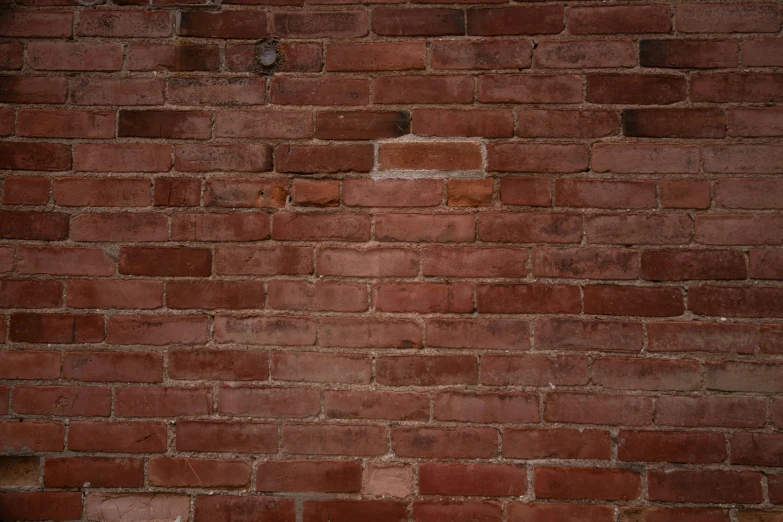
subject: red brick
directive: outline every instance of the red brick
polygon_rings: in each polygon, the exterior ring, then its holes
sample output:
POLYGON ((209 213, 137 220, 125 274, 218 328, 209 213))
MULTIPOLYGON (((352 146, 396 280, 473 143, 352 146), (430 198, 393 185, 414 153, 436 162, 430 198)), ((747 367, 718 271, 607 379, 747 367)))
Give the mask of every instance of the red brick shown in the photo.
MULTIPOLYGON (((776 354, 783 352, 783 329, 780 325, 770 324, 768 325, 761 325, 760 330, 759 348, 761 353, 776 354)), ((752 329, 749 324, 747 327, 755 334, 755 329, 752 329)), ((752 349, 748 351, 752 353, 752 349)))
POLYGON ((200 11, 185 11, 181 13, 177 32, 180 36, 204 38, 249 39, 257 39, 266 37, 266 14, 262 11, 237 10, 233 11, 212 12, 200 11))
POLYGON ((109 106, 118 105, 159 105, 163 103, 164 91, 164 80, 155 78, 106 78, 78 77, 70 80, 70 101, 78 105, 105 105, 109 106))
POLYGON ((259 463, 256 490, 274 492, 309 492, 332 493, 353 493, 361 491, 362 475, 361 462, 356 460, 346 461, 319 461, 308 460, 304 461, 268 461, 259 463))
POLYGON ((433 501, 420 500, 413 503, 413 514, 416 520, 422 522, 446 522, 454 520, 470 520, 478 522, 500 522, 502 518, 502 505, 498 502, 471 500, 433 501))
POLYGON ((169 79, 167 95, 169 103, 175 105, 259 105, 265 103, 266 78, 237 77, 181 77, 169 79))
POLYGON ((550 206, 551 202, 552 181, 546 178, 525 177, 521 178, 511 177, 505 177, 501 179, 500 188, 500 192, 501 202, 506 205, 545 206, 550 206))
POLYGON ((66 79, 50 76, 6 76, 0 78, 0 101, 7 103, 64 103, 66 98, 66 79))
POLYGON ((428 420, 430 415, 430 403, 429 398, 426 394, 385 391, 344 390, 340 391, 324 391, 323 406, 325 415, 330 418, 360 419, 418 420, 423 421, 428 420))
MULTIPOLYGON (((46 452, 63 451, 65 433, 64 424, 57 422, 39 421, 20 419, 0 421, 0 436, 3 440, 4 452, 46 452)), ((3 511, 4 515, 8 512, 3 511)))
POLYGON ((407 515, 407 507, 405 503, 397 501, 387 500, 306 500, 304 503, 303 522, 328 522, 334 520, 338 520, 346 522, 358 522, 362 520, 372 520, 378 522, 397 522, 404 519, 407 515))
POLYGON ((684 77, 671 75, 654 75, 650 74, 642 75, 620 74, 597 74, 587 76, 586 100, 591 103, 606 104, 661 105, 674 103, 685 100, 687 96, 686 81, 684 77))
POLYGON ((70 178, 55 178, 52 190, 53 197, 55 204, 65 206, 106 207, 119 207, 150 206, 150 180, 145 178, 115 178, 111 179, 81 178, 68 177, 70 178))
POLYGON ((507 40, 497 41, 485 40, 467 41, 449 40, 437 41, 430 42, 430 66, 434 69, 519 69, 531 67, 532 46, 528 40, 507 40))
POLYGON ((410 457, 447 459, 460 458, 491 458, 497 455, 498 437, 496 429, 488 427, 471 427, 449 428, 402 426, 394 426, 391 435, 392 447, 395 454, 401 457, 410 457))
POLYGON ((594 248, 542 248, 533 249, 533 274, 537 276, 573 278, 604 279, 634 279, 638 277, 638 254, 632 250, 626 249, 594 248))
POLYGON ((283 144, 275 148, 274 162, 277 172, 290 173, 333 173, 354 171, 359 172, 368 172, 373 169, 374 155, 373 146, 369 144, 300 145, 292 144, 283 144))
POLYGON ((94 9, 81 13, 77 27, 77 35, 116 38, 150 38, 171 36, 172 30, 172 19, 171 12, 162 10, 156 11, 149 11, 105 10, 94 9))
MULTIPOLYGON (((554 75, 537 74, 517 75, 495 75, 489 74, 478 77, 478 101, 492 103, 578 103, 582 101, 582 80, 580 76, 570 74, 554 75)), ((522 146, 508 144, 507 147, 517 147, 522 146)), ((553 145, 538 145, 548 147, 553 145)))
POLYGON ((559 428, 548 428, 544 429, 505 429, 503 436, 503 456, 508 458, 527 459, 555 458, 562 459, 593 459, 608 460, 611 455, 611 440, 608 432, 596 430, 582 430, 559 428))
POLYGON ((736 433, 731 436, 731 464, 738 464, 768 466, 780 466, 783 461, 783 438, 777 434, 745 433, 736 433))
POLYGON ((711 427, 756 427, 764 425, 766 416, 764 399, 749 397, 711 396, 698 397, 680 396, 662 396, 657 399, 656 408, 655 423, 659 425, 696 427, 700 426, 711 427))
POLYGON ((179 43, 171 44, 159 43, 133 42, 128 45, 127 66, 129 71, 155 71, 159 70, 176 72, 195 71, 216 71, 220 69, 220 50, 217 45, 207 44, 193 44, 179 43))
POLYGON ((21 414, 65 416, 96 416, 109 417, 111 408, 111 390, 107 388, 70 386, 15 386, 12 407, 15 412, 21 414))
POLYGON ((277 497, 251 496, 213 496, 198 496, 195 501, 194 520, 198 522, 231 522, 249 516, 255 520, 264 520, 284 522, 294 522, 296 518, 294 500, 277 497))
POLYGON ((709 172, 730 173, 775 173, 777 161, 783 157, 783 148, 775 145, 736 145, 734 146, 713 146, 704 148, 704 170, 709 172))
POLYGON ((257 453, 274 453, 277 449, 277 426, 273 424, 256 423, 245 420, 241 422, 211 421, 187 421, 179 420, 176 426, 176 445, 178 451, 214 452, 257 453))
POLYGON ((550 172, 554 173, 581 172, 587 170, 589 159, 589 152, 585 146, 573 144, 526 144, 506 143, 504 144, 491 144, 487 146, 487 169, 491 171, 512 172, 550 172))
POLYGON ((332 455, 359 456, 373 456, 385 454, 387 450, 387 434, 385 426, 341 424, 337 425, 308 425, 284 424, 282 428, 281 451, 286 454, 332 455))
POLYGON ((710 185, 709 181, 660 181, 659 188, 661 204, 663 208, 684 208, 705 209, 710 207, 710 185))
POLYGON ((285 207, 288 194, 288 184, 286 180, 264 178, 252 179, 220 179, 215 178, 206 180, 206 189, 204 195, 204 205, 209 207, 244 208, 281 208, 285 207))
POLYGON ((215 252, 215 273, 231 275, 286 275, 309 274, 313 272, 313 250, 308 247, 288 246, 282 245, 271 247, 216 247, 215 252))
POLYGON ((114 415, 118 417, 174 417, 192 415, 207 415, 212 413, 212 388, 185 388, 163 387, 159 388, 145 387, 121 387, 115 389, 114 408, 114 415))
POLYGON ((584 522, 610 522, 614 520, 614 512, 611 506, 584 504, 561 504, 549 503, 509 503, 507 510, 507 522, 553 522, 565 520, 578 520, 584 522))
POLYGON ((175 168, 181 172, 237 171, 242 172, 262 172, 272 170, 272 151, 270 146, 265 144, 191 145, 190 144, 175 145, 176 155, 175 168))
POLYGON ((535 423, 539 421, 538 396, 534 394, 506 393, 442 392, 435 395, 433 405, 433 414, 434 418, 441 421, 483 423, 535 423))
POLYGON ((550 5, 552 6, 522 6, 480 9, 468 9, 467 30, 467 35, 491 36, 528 34, 558 34, 564 29, 564 10, 562 6, 550 5))
POLYGON ((780 200, 783 196, 783 183, 773 179, 728 178, 715 181, 715 206, 722 208, 769 209, 783 209, 783 204, 780 200))
POLYGON ((457 284, 451 285, 432 283, 392 283, 388 284, 376 284, 373 289, 375 310, 391 312, 450 313, 467 313, 473 311, 473 289, 471 285, 457 284))
POLYGON ((615 208, 619 209, 642 208, 652 208, 657 206, 656 192, 654 182, 638 181, 618 181, 583 179, 557 179, 555 183, 555 206, 593 208, 615 208))
POLYGON ((166 425, 162 422, 102 422, 72 421, 69 428, 68 449, 72 451, 118 453, 163 453, 166 449, 166 425))
POLYGON ((9 245, 0 247, 0 272, 9 272, 13 270, 14 266, 14 255, 15 251, 14 247, 9 245))
POLYGON ((292 204, 302 206, 329 207, 339 206, 340 194, 340 182, 337 180, 320 180, 320 181, 301 179, 295 179, 292 183, 292 204))
POLYGON ((78 492, 46 492, 38 491, 20 492, 0 492, 0 511, 7 520, 54 520, 59 521, 76 520, 81 518, 82 508, 82 494, 78 492))
POLYGON ((783 279, 783 253, 777 250, 755 249, 750 251, 749 259, 750 263, 750 273, 752 278, 757 279, 783 279))
POLYGON ((368 384, 372 376, 372 360, 368 355, 355 354, 307 352, 275 352, 272 354, 271 369, 272 380, 285 381, 360 384, 368 384))
POLYGON ((475 216, 464 214, 376 214, 375 219, 375 238, 381 241, 439 242, 447 243, 454 242, 473 242, 475 234, 475 216))
POLYGON ((172 344, 202 344, 206 342, 208 326, 208 316, 187 316, 183 315, 171 316, 117 316, 108 317, 108 342, 113 344, 130 345, 134 344, 160 346, 172 344))
POLYGON ((56 171, 69 170, 71 166, 71 160, 70 147, 62 144, 46 143, 0 142, 0 169, 11 170, 27 170, 56 171))
POLYGON ((478 224, 478 236, 482 241, 520 243, 575 243, 580 241, 582 237, 582 217, 576 214, 531 212, 527 213, 511 213, 489 212, 480 214, 478 224))
POLYGON ((354 38, 364 36, 368 33, 367 13, 361 9, 352 11, 301 11, 273 12, 271 26, 273 35, 288 38, 354 38))
POLYGON ((624 395, 607 395, 559 392, 546 395, 546 406, 544 416, 544 420, 551 422, 563 422, 581 424, 598 424, 636 426, 647 425, 651 423, 653 414, 651 398, 642 396, 624 395))
POLYGON ((104 319, 103 315, 83 314, 78 315, 64 314, 43 314, 21 313, 11 315, 8 336, 9 340, 34 343, 60 343, 64 344, 85 343, 95 343, 104 341, 104 319))
POLYGON ((177 495, 160 493, 140 494, 116 493, 106 493, 90 492, 87 496, 85 503, 85 513, 88 518, 97 522, 124 521, 130 522, 133 518, 128 519, 128 513, 132 517, 137 513, 141 513, 145 516, 160 520, 174 519, 178 516, 183 517, 189 516, 190 498, 186 495, 177 495))
POLYGON ((259 316, 239 317, 219 315, 214 318, 213 331, 214 340, 220 343, 233 342, 254 345, 275 345, 298 346, 314 345, 316 336, 316 325, 315 321, 302 317, 268 316, 259 316))
POLYGON ((513 120, 512 115, 509 111, 501 110, 459 110, 437 109, 414 109, 412 118, 415 122, 414 133, 421 136, 466 137, 511 137, 513 133, 513 120))
MULTIPOLYGON (((278 42, 278 49, 285 61, 275 63, 280 72, 320 72, 323 66, 322 57, 322 44, 318 42, 292 42, 288 43, 278 42)), ((227 42, 225 54, 226 63, 228 70, 238 72, 254 72, 256 68, 256 58, 255 53, 256 45, 248 43, 237 43, 227 42)))
POLYGON ((477 349, 529 350, 529 326, 527 322, 516 319, 488 318, 472 319, 460 319, 432 318, 427 320, 427 343, 430 347, 477 349))
POLYGON ((743 65, 752 66, 779 66, 783 64, 783 59, 781 53, 783 49, 783 39, 779 38, 770 38, 754 39, 750 38, 743 41, 743 57, 742 59, 743 65))
POLYGON ((665 316, 674 316, 681 315, 684 311, 683 297, 680 289, 672 287, 647 287, 604 285, 591 285, 584 287, 584 312, 591 314, 618 315, 665 316))
POLYGON ((586 218, 585 227, 589 243, 630 245, 637 244, 683 244, 689 242, 692 235, 692 222, 687 216, 680 214, 624 214, 622 215, 593 215, 586 218))
POLYGON ((718 245, 735 245, 739 244, 756 245, 779 245, 783 240, 783 216, 774 214, 748 215, 738 215, 724 214, 709 216, 696 216, 695 221, 695 239, 698 243, 718 245))
POLYGON ((669 470, 665 471, 652 470, 648 471, 648 495, 650 500, 659 501, 707 503, 758 503, 762 501, 761 478, 760 473, 712 470, 669 470))
POLYGON ((518 284, 502 285, 486 284, 477 286, 476 294, 477 304, 476 308, 479 313, 497 313, 502 314, 525 313, 579 313, 581 308, 579 287, 566 285, 532 284, 518 284))
POLYGON ((572 137, 579 138, 602 137, 618 134, 620 128, 618 115, 614 111, 592 110, 559 110, 525 109, 517 112, 518 126, 517 135, 524 137, 572 137))
POLYGON ((541 354, 512 356, 502 355, 482 355, 481 384, 499 386, 516 385, 533 386, 537 387, 559 385, 585 385, 588 381, 587 358, 566 356, 549 357, 541 354))
MULTIPOLYGON (((783 503, 783 482, 780 475, 770 475, 767 477, 769 492, 770 499, 773 504, 779 504, 783 503)), ((772 516, 778 516, 776 514, 772 516)))
POLYGON ((729 134, 733 136, 752 137, 783 136, 783 108, 771 107, 741 107, 729 109, 727 113, 727 122, 729 134))
POLYGON ((74 170, 85 172, 165 172, 171 168, 171 145, 159 144, 124 143, 120 144, 85 144, 74 145, 74 170))
POLYGON ((477 380, 478 368, 475 356, 429 356, 417 355, 413 356, 379 357, 376 362, 376 381, 381 384, 393 386, 404 386, 411 385, 426 386, 454 384, 476 384, 477 380))
POLYGON ((61 281, 27 279, 0 279, 0 308, 59 308, 62 304, 62 285, 61 281))
POLYGON ((266 352, 238 350, 211 350, 199 349, 193 350, 182 349, 178 350, 170 350, 168 354, 168 374, 173 379, 198 380, 202 379, 209 380, 266 380, 269 375, 269 356, 266 352))
POLYGON ((74 13, 69 11, 57 11, 14 9, 5 8, 0 17, 0 36, 4 37, 17 38, 41 37, 46 38, 71 37, 74 13))
POLYGON ((535 62, 538 67, 545 68, 608 68, 633 67, 637 62, 634 43, 630 40, 546 40, 539 43, 535 51, 535 62))
POLYGON ((655 352, 677 352, 698 351, 724 353, 740 353, 749 354, 755 351, 758 335, 756 327, 752 325, 717 323, 683 322, 672 322, 670 323, 648 323, 647 327, 648 335, 648 350, 655 352))
POLYGON ((222 488, 235 488, 249 486, 251 471, 251 466, 249 462, 240 460, 197 459, 185 458, 152 457, 149 462, 149 482, 151 486, 176 487, 222 488))
POLYGON ((620 431, 618 439, 618 458, 623 461, 656 462, 689 463, 716 463, 723 462, 727 456, 725 441, 723 434, 712 432, 641 431, 640 431, 620 431))
POLYGON ((460 207, 476 207, 489 206, 492 202, 494 179, 450 179, 447 186, 448 194, 448 205, 460 207))
POLYGON ((729 520, 727 511, 719 509, 675 508, 653 507, 649 508, 623 508, 620 512, 620 518, 621 522, 664 522, 668 520, 678 520, 684 522, 726 522, 729 520))
POLYGON ((271 233, 268 214, 259 212, 251 213, 195 213, 191 214, 181 213, 172 215, 171 230, 171 239, 183 241, 254 241, 267 239, 271 233))
POLYGON ((4 42, 0 44, 0 70, 17 70, 22 68, 24 59, 24 45, 20 42, 4 42))
POLYGON ((783 19, 780 7, 773 4, 681 4, 676 6, 677 31, 691 33, 779 32, 783 19))
MULTIPOLYGON (((10 135, 14 133, 15 117, 15 111, 10 108, 4 108, 0 110, 0 136, 5 136, 10 135)), ((0 81, 0 86, 4 85, 2 81, 0 81)), ((0 92, 0 97, 4 96, 2 92, 0 92)), ((2 59, 1 55, 0 59, 2 59)))
POLYGON ((703 279, 745 279, 747 274, 744 255, 739 251, 725 250, 647 250, 642 253, 641 266, 641 274, 643 279, 655 281, 661 281, 703 279))
POLYGON ((365 105, 369 104, 370 88, 368 79, 347 77, 306 77, 282 76, 273 78, 271 84, 271 103, 283 105, 313 105, 326 106, 337 105, 352 106, 365 105))
POLYGON ((629 470, 607 468, 543 467, 537 467, 534 471, 534 485, 536 498, 576 499, 632 500, 638 497, 641 491, 641 478, 639 474, 629 470))
POLYGON ((164 214, 141 213, 119 213, 115 214, 103 213, 82 213, 71 219, 71 239, 78 241, 96 242, 115 241, 166 241, 168 237, 168 219, 164 214))
MULTIPOLYGON (((312 283, 301 281, 269 281, 268 286, 268 305, 270 309, 291 310, 360 312, 367 310, 368 306, 367 289, 365 285, 336 282, 318 282, 312 283)), ((260 293, 263 297, 263 287, 260 293)))
POLYGON ((326 71, 369 71, 425 69, 425 62, 426 46, 424 41, 412 41, 410 42, 399 42, 341 43, 337 42, 328 44, 326 48, 326 71))
POLYGON ((163 358, 161 354, 149 352, 76 352, 66 352, 63 363, 63 375, 65 379, 89 382, 105 382, 112 381, 135 382, 161 382, 163 378, 163 358))
POLYGON ((606 34, 625 33, 629 34, 648 33, 668 33, 671 29, 671 8, 667 5, 622 5, 618 6, 605 6, 571 7, 568 12, 568 30, 570 34, 606 34))
POLYGON ((60 375, 60 367, 61 355, 59 351, 36 351, 29 349, 25 349, 16 351, 6 350, 0 351, 0 378, 5 379, 26 379, 37 380, 42 379, 46 380, 57 379, 60 375))
POLYGON ((437 104, 472 103, 474 95, 474 79, 470 76, 448 76, 444 75, 430 76, 421 76, 407 75, 403 76, 380 76, 373 81, 373 99, 376 104, 437 104))
POLYGON ((713 316, 746 317, 783 317, 783 289, 776 287, 722 287, 706 285, 690 288, 688 292, 688 305, 690 310, 697 314, 713 316))
POLYGON ((89 457, 77 457, 73 458, 46 458, 44 472, 44 485, 49 488, 81 488, 85 483, 89 483, 90 487, 103 488, 108 487, 139 488, 144 486, 144 461, 140 459, 89 457))
POLYGON ((743 391, 759 393, 779 393, 782 389, 777 379, 783 369, 783 365, 772 362, 759 363, 735 361, 722 361, 718 362, 706 362, 705 367, 705 387, 710 390, 731 391, 743 391))
POLYGON ((211 114, 205 111, 171 111, 151 110, 147 111, 119 111, 119 137, 165 138, 174 139, 206 139, 210 138, 211 114))
POLYGON ((113 138, 115 133, 115 112, 105 111, 46 110, 19 110, 17 118, 17 136, 76 138, 113 138))
POLYGON ((540 318, 536 320, 535 337, 536 348, 540 350, 597 351, 626 352, 640 353, 643 343, 643 334, 642 325, 636 322, 601 320, 585 320, 565 318, 540 318))
POLYGON ((209 276, 211 269, 211 250, 204 249, 180 247, 169 248, 163 247, 142 247, 124 246, 120 248, 119 269, 121 274, 173 277, 202 277, 209 276))
POLYGON ((425 8, 415 9, 392 7, 381 7, 373 10, 373 17, 372 26, 373 32, 379 35, 394 36, 430 36, 459 35, 464 34, 464 15, 462 10, 438 8, 425 8))
POLYGON ((595 360, 592 367, 592 381, 596 385, 611 389, 642 390, 674 390, 693 391, 701 389, 701 365, 697 361, 679 360, 623 358, 604 358, 595 360))
POLYGON ((104 43, 70 42, 30 42, 27 47, 28 64, 33 70, 97 71, 118 71, 122 68, 123 58, 123 48, 122 44, 104 43))
POLYGON ((738 67, 738 43, 734 40, 640 40, 640 64, 645 67, 678 68, 713 68, 738 67))
MULTIPOLYGON (((344 206, 371 207, 428 207, 440 205, 444 196, 444 185, 442 180, 434 179, 398 180, 347 179, 343 181, 342 194, 344 206)), ((448 156, 446 150, 438 151, 436 148, 430 156, 429 149, 416 153, 412 149, 406 150, 389 151, 381 146, 380 152, 382 161, 406 160, 400 157, 409 155, 414 156, 428 154, 431 161, 438 163, 448 156), (384 157, 385 152, 390 155, 396 152, 395 157, 384 157), (439 157, 438 152, 443 152, 443 156, 439 157)), ((460 157, 451 155, 448 161, 460 162, 460 157)), ((430 165, 421 165, 425 167, 430 165)))
POLYGON ((50 179, 42 177, 18 176, 20 177, 6 177, 2 183, 2 199, 0 200, 3 204, 18 205, 44 205, 48 203, 50 191, 50 179))
POLYGON ((399 137, 410 133, 410 115, 406 112, 371 112, 367 111, 357 112, 318 112, 315 136, 320 139, 363 140, 399 137))
POLYGON ((691 100, 699 102, 778 102, 783 100, 783 75, 777 74, 751 73, 727 73, 705 74, 699 73, 691 76, 691 88, 690 92, 691 100))
POLYGON ((413 276, 418 275, 419 254, 412 249, 381 247, 359 249, 330 247, 319 250, 317 260, 317 271, 319 275, 332 275, 358 277, 413 276))
POLYGON ((723 138, 725 134, 725 128, 723 111, 712 109, 639 109, 637 110, 624 110, 622 114, 624 135, 629 136, 659 138, 667 137, 682 138, 723 138))
POLYGON ((381 319, 327 318, 321 320, 319 335, 320 346, 363 347, 390 348, 409 349, 422 347, 422 331, 418 323, 408 320, 381 319))

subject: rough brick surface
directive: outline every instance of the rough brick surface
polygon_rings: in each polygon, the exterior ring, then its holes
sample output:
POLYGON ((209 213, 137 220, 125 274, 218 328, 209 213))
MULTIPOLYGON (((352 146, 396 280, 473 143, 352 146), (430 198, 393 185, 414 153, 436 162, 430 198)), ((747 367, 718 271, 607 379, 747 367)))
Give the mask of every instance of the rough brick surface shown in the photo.
POLYGON ((783 0, 157 0, 0 0, 0 520, 81 520, 93 522, 783 522, 783 89, 783 0), (270 67, 260 61, 270 48, 280 56, 270 67))

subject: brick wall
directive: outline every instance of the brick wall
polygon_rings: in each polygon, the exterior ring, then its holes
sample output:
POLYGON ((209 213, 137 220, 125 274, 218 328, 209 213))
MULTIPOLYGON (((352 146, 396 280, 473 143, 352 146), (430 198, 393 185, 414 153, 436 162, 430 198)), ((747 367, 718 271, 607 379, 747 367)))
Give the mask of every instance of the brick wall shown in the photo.
POLYGON ((0 0, 0 404, 0 520, 258 522, 783 522, 783 198, 783 14, 781 2, 677 3, 667 0, 532 2, 495 1, 223 0, 223 6, 188 0, 117 0, 92 7, 80 0, 0 0), (256 60, 267 47, 285 57, 267 68, 256 60))

